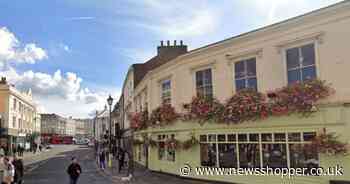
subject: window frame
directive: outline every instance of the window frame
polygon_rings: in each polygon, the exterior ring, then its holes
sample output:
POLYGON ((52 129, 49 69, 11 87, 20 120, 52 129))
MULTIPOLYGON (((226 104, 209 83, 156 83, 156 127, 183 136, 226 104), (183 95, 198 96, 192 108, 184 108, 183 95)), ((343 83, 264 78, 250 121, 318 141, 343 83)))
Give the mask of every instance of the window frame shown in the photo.
POLYGON ((160 98, 161 104, 167 104, 171 105, 172 103, 172 80, 169 78, 161 80, 159 84, 160 84, 160 98), (164 91, 163 84, 166 83, 169 82, 170 84, 170 88, 165 90, 164 91), (170 95, 168 96, 164 96, 165 92, 166 94, 168 91, 170 95), (169 102, 168 103, 164 103, 165 100, 169 100, 169 102))
POLYGON ((316 72, 316 78, 321 78, 320 66, 319 61, 319 44, 322 44, 316 39, 312 39, 307 41, 302 41, 289 44, 284 46, 280 48, 282 52, 281 52, 282 54, 281 55, 283 63, 284 79, 284 83, 285 85, 289 85, 288 78, 287 58, 287 50, 289 49, 296 48, 296 47, 300 48, 304 46, 309 44, 313 44, 314 46, 314 50, 315 64, 314 64, 316 72))
POLYGON ((258 78, 257 61, 257 56, 246 56, 248 57, 241 58, 235 61, 234 62, 232 65, 233 81, 233 85, 235 88, 235 92, 239 91, 238 90, 236 83, 237 80, 245 80, 245 87, 241 89, 240 90, 249 88, 248 87, 248 80, 251 79, 255 78, 256 80, 256 91, 258 91, 258 78), (250 59, 255 59, 255 75, 254 77, 246 75, 246 76, 236 79, 236 71, 235 73, 236 68, 236 64, 243 61, 244 69, 247 69, 247 61, 252 60, 250 59))
MULTIPOLYGON (((260 167, 264 167, 263 158, 263 145, 271 145, 276 144, 285 145, 286 153, 286 157, 287 167, 290 168, 291 163, 290 152, 289 148, 291 144, 297 144, 302 145, 311 143, 311 141, 304 141, 304 133, 315 133, 316 136, 318 131, 314 130, 300 130, 298 131, 282 131, 260 132, 228 132, 217 134, 219 133, 208 133, 199 135, 200 139, 200 144, 209 144, 211 143, 216 144, 216 167, 220 167, 219 148, 219 144, 235 144, 235 148, 236 148, 235 152, 236 162, 237 168, 241 168, 240 165, 240 152, 239 148, 240 144, 258 144, 259 151, 259 155, 260 167), (289 134, 293 133, 298 133, 300 140, 296 141, 292 140, 289 140, 289 134), (279 141, 275 141, 275 134, 285 134, 285 140, 279 141), (271 141, 262 141, 262 134, 271 134, 271 141), (258 134, 258 141, 251 141, 249 136, 253 134, 258 134), (239 141, 238 135, 243 135, 245 134, 248 139, 245 141, 239 141), (223 134, 227 137, 225 141, 219 141, 218 136, 223 134), (234 135, 235 140, 228 140, 228 135, 234 135), (210 140, 208 136, 214 136, 216 140, 210 140), (202 141, 202 137, 206 137, 206 141, 202 141)), ((321 154, 317 153, 318 163, 320 160, 320 155, 321 154)))
MULTIPOLYGON (((210 66, 206 66, 208 67, 202 67, 197 69, 193 72, 194 74, 194 82, 195 96, 198 96, 198 88, 203 88, 205 92, 205 88, 207 87, 211 87, 211 98, 215 97, 214 96, 214 68, 210 66), (210 70, 211 76, 211 85, 203 85, 199 87, 197 85, 197 73, 199 72, 203 72, 207 70, 210 70)), ((202 79, 204 82, 205 78, 205 77, 203 77, 202 79)), ((207 97, 207 94, 204 94, 205 97, 207 97)))

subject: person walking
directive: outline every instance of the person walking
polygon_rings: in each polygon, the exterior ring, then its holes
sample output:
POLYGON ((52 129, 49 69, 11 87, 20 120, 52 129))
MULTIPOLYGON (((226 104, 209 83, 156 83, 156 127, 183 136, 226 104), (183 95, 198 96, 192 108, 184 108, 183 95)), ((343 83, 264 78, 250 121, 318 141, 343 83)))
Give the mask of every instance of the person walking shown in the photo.
POLYGON ((18 158, 15 154, 14 156, 13 165, 15 169, 14 182, 16 184, 22 184, 23 182, 24 171, 24 167, 22 159, 18 158))
POLYGON ((14 167, 10 162, 8 157, 4 157, 3 160, 4 165, 4 169, 2 181, 2 184, 10 184, 14 181, 14 177, 15 173, 14 167))
POLYGON ((119 174, 122 169, 124 165, 125 157, 125 151, 121 148, 119 148, 118 156, 118 160, 119 166, 118 170, 119 174))
POLYGON ((99 156, 100 166, 100 167, 103 171, 106 167, 106 162, 105 164, 106 158, 106 151, 103 149, 102 149, 99 156))
POLYGON ((82 172, 81 166, 79 164, 76 157, 74 157, 72 158, 72 162, 69 166, 67 170, 67 172, 70 178, 70 184, 77 184, 79 177, 82 172))

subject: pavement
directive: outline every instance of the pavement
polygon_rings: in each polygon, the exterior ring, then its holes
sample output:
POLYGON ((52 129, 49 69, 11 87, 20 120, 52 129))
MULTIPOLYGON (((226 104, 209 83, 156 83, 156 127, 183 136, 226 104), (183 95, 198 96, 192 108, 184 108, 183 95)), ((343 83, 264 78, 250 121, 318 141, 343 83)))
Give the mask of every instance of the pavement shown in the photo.
POLYGON ((130 180, 128 179, 127 178, 127 170, 125 167, 119 174, 116 168, 108 168, 103 171, 99 170, 100 173, 105 176, 109 178, 111 178, 114 183, 123 184, 165 184, 163 183, 170 184, 207 184, 218 183, 216 182, 202 181, 184 178, 168 174, 167 174, 156 172, 151 171, 142 166, 138 164, 134 164, 134 171, 133 176, 130 180))
POLYGON ((111 179, 100 174, 99 170, 96 166, 95 160, 93 152, 91 148, 83 147, 72 146, 66 145, 65 148, 70 151, 63 151, 56 154, 52 155, 42 164, 38 167, 26 173, 24 177, 24 183, 29 184, 60 184, 69 183, 69 178, 66 172, 66 170, 70 163, 73 156, 77 157, 83 171, 78 183, 85 184, 109 184, 114 182, 111 179))
POLYGON ((60 184, 69 183, 69 178, 66 172, 66 170, 70 163, 73 156, 77 157, 83 171, 79 179, 78 183, 83 184, 150 184, 204 184, 215 183, 213 182, 205 182, 187 179, 165 174, 150 171, 139 165, 135 165, 134 176, 129 182, 121 179, 127 175, 125 168, 121 173, 117 173, 117 169, 106 169, 103 171, 99 169, 94 155, 94 151, 92 148, 70 145, 66 145, 64 146, 58 147, 49 152, 44 152, 37 156, 24 158, 24 162, 31 163, 30 165, 37 163, 42 163, 36 167, 27 171, 24 177, 24 182, 27 184, 60 184))

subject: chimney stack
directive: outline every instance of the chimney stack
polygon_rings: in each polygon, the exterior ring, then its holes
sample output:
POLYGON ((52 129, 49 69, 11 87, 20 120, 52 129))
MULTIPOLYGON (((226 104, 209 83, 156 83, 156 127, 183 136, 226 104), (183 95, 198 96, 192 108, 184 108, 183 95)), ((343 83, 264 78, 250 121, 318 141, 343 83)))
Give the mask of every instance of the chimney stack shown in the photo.
POLYGON ((173 41, 173 45, 171 45, 170 40, 167 40, 165 46, 163 39, 160 43, 160 46, 158 46, 158 56, 164 56, 175 55, 179 55, 183 54, 187 52, 187 46, 183 44, 183 42, 184 41, 180 40, 180 46, 176 40, 173 41))
POLYGON ((1 84, 7 84, 7 82, 6 77, 1 77, 0 85, 1 84))

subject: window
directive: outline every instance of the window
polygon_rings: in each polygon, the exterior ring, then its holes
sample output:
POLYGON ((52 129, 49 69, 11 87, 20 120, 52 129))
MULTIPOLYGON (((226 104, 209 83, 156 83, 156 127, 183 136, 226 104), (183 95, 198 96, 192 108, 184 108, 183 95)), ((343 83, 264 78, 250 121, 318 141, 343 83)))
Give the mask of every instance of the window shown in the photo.
POLYGON ((309 79, 313 79, 316 78, 315 54, 315 50, 313 42, 312 44, 308 44, 300 47, 291 48, 286 50, 287 69, 288 75, 288 84, 290 84, 298 81, 301 82, 309 79))
POLYGON ((162 134, 164 135, 158 135, 158 159, 161 160, 170 161, 174 162, 175 161, 176 151, 174 147, 170 145, 167 144, 167 140, 168 141, 171 139, 175 140, 175 136, 176 135, 172 134, 169 136, 170 135, 166 135, 162 134))
POLYGON ((249 88, 256 90, 257 90, 257 86, 256 67, 256 58, 251 58, 249 59, 240 61, 235 63, 235 80, 236 90, 238 91, 242 89, 249 88))
POLYGON ((13 109, 16 110, 17 104, 17 100, 18 99, 14 98, 13 103, 13 109))
POLYGON ((171 80, 165 80, 161 82, 161 98, 162 104, 171 104, 171 80))
POLYGON ((316 132, 291 132, 287 133, 283 132, 278 132, 274 133, 240 133, 200 135, 200 158, 202 166, 215 167, 252 168, 256 168, 268 166, 272 168, 285 168, 289 166, 293 168, 300 167, 305 167, 309 168, 318 167, 318 155, 317 151, 307 151, 303 148, 312 142, 310 141, 316 136, 316 132))
POLYGON ((211 69, 204 69, 206 70, 201 70, 196 72, 196 86, 197 96, 202 96, 212 98, 213 96, 212 78, 212 73, 211 69))
POLYGON ((17 117, 13 116, 13 128, 17 127, 16 126, 16 118, 17 117))

